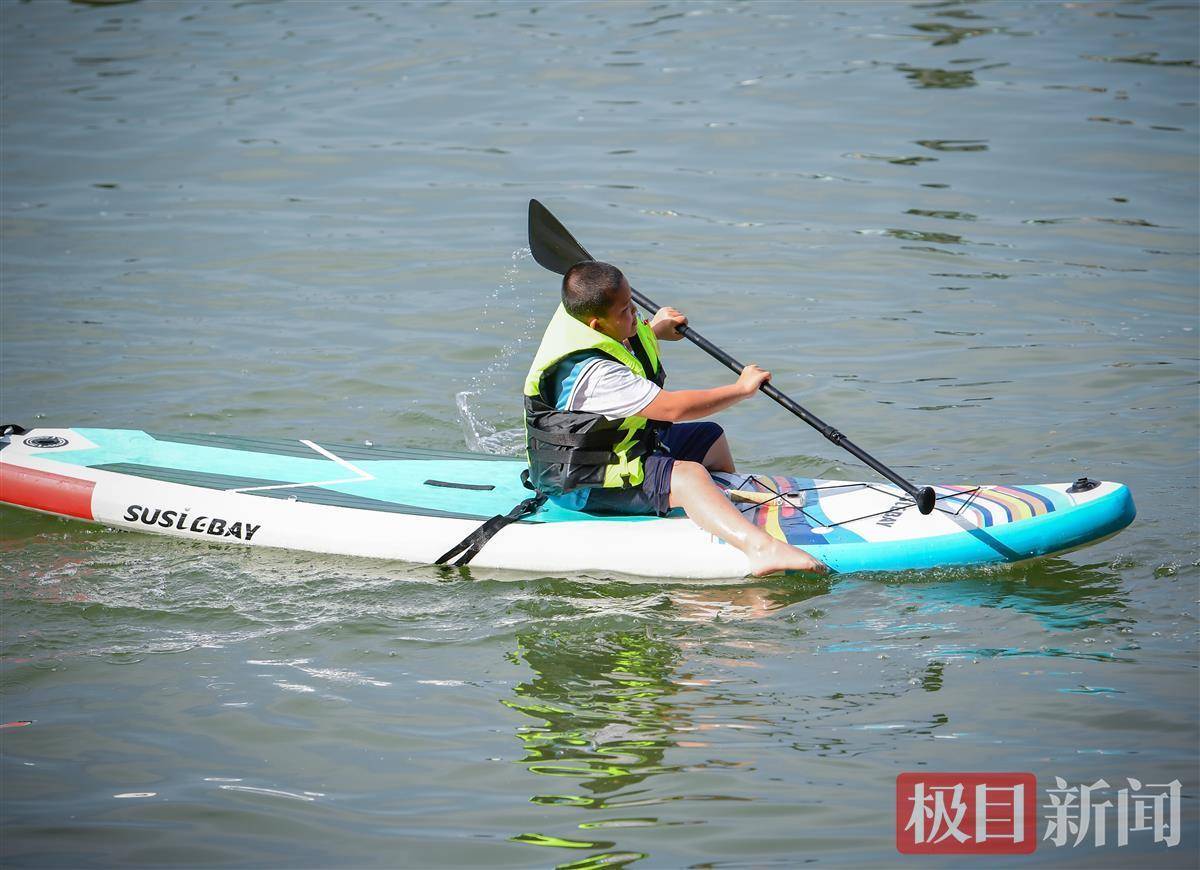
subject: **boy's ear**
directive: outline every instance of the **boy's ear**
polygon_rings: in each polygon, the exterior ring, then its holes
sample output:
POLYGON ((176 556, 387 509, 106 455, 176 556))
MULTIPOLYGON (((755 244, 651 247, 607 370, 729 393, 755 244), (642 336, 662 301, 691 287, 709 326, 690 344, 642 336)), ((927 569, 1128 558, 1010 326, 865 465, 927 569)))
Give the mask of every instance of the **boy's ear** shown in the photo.
POLYGON ((601 331, 599 326, 600 322, 599 318, 593 317, 588 320, 587 325, 592 329, 597 331, 601 331))

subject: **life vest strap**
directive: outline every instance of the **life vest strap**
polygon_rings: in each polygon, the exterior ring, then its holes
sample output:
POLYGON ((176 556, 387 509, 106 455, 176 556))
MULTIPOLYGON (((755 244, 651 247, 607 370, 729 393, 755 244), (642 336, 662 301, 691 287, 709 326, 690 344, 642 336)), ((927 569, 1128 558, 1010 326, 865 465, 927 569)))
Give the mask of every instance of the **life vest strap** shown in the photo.
POLYGON ((628 431, 621 429, 602 430, 582 433, 554 432, 529 426, 528 431, 529 438, 544 444, 574 448, 609 448, 614 447, 627 437, 628 431))
MULTIPOLYGON (((604 466, 620 461, 621 457, 613 451, 595 451, 573 450, 568 454, 550 450, 541 450, 531 447, 526 451, 530 462, 540 461, 552 465, 561 465, 568 462, 574 467, 595 465, 604 466)), ((651 431, 634 442, 624 453, 624 459, 635 459, 647 455, 657 443, 651 431)))
POLYGON ((560 465, 568 462, 573 466, 589 466, 594 465, 605 466, 618 460, 617 455, 610 451, 573 451, 569 454, 560 453, 555 451, 529 449, 527 453, 530 461, 540 461, 547 464, 560 465))

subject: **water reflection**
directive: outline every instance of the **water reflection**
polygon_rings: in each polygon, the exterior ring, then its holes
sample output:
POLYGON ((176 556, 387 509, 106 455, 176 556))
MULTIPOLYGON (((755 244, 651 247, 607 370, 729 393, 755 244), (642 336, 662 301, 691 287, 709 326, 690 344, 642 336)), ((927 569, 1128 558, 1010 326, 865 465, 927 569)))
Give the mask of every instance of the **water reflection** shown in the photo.
POLYGON ((934 150, 946 152, 976 152, 989 150, 987 140, 947 140, 927 139, 925 140, 914 140, 916 144, 934 150))
POLYGON ((939 244, 967 244, 963 237, 955 234, 904 229, 898 228, 890 228, 885 230, 883 234, 893 238, 909 241, 922 241, 939 244))
POLYGON ((920 88, 932 88, 955 89, 977 86, 972 70, 948 70, 936 68, 924 68, 900 65, 896 67, 920 88))
MULTIPOLYGON (((643 808, 683 801, 735 801, 746 797, 705 793, 663 793, 663 782, 649 788, 647 779, 722 764, 716 760, 698 764, 673 763, 666 757, 670 749, 696 746, 695 733, 716 727, 709 716, 695 716, 698 702, 678 697, 686 692, 707 691, 708 682, 679 670, 698 642, 690 635, 690 624, 703 624, 704 630, 728 621, 756 619, 830 590, 825 582, 728 588, 693 588, 667 591, 668 604, 656 612, 656 622, 612 630, 544 628, 521 631, 512 658, 529 666, 533 675, 513 688, 513 697, 501 702, 532 720, 515 732, 525 749, 521 762, 533 774, 555 778, 555 787, 529 798, 533 804, 619 812, 620 816, 576 822, 581 831, 605 830, 611 838, 618 829, 703 824, 702 820, 665 820, 643 808)), ((620 866, 647 856, 645 852, 617 849, 615 840, 524 831, 512 837, 515 842, 566 849, 602 850, 565 867, 620 866)), ((710 709, 715 699, 707 695, 702 706, 710 709)))
POLYGON ((952 210, 935 210, 911 208, 906 211, 906 214, 939 219, 952 220, 973 221, 977 220, 977 216, 969 213, 952 210))
MULTIPOLYGON (((657 803, 632 799, 630 789, 648 777, 673 769, 664 763, 665 751, 676 743, 671 733, 688 722, 668 701, 682 689, 672 678, 682 653, 671 639, 656 639, 648 631, 635 629, 581 637, 556 630, 523 632, 518 637, 518 651, 512 655, 530 666, 535 676, 513 688, 515 697, 501 702, 534 720, 516 731, 526 751, 521 761, 531 773, 575 782, 582 794, 556 787, 549 793, 535 794, 530 800, 538 805, 604 809, 657 803)), ((589 856, 584 866, 623 863, 644 857, 645 853, 615 853, 613 840, 563 837, 524 831, 511 839, 525 844, 568 849, 597 849, 606 851, 589 856)), ((644 824, 657 824, 657 818, 647 817, 644 824)))
POLYGON ((724 622, 758 619, 802 601, 827 593, 831 590, 833 581, 827 578, 808 578, 800 580, 781 582, 777 585, 765 585, 737 588, 705 589, 688 589, 672 591, 671 600, 675 607, 674 616, 677 620, 692 622, 724 622))
MULTIPOLYGON (((1010 33, 1003 27, 962 27, 940 22, 924 22, 911 25, 914 29, 932 36, 932 45, 937 46, 956 45, 967 39, 975 37, 995 34, 1010 33)), ((1027 34, 1013 34, 1009 35, 1029 35, 1027 34)))
POLYGON ((1082 566, 1063 558, 1047 558, 1009 566, 990 572, 977 569, 961 579, 956 578, 953 571, 925 572, 926 576, 941 578, 946 582, 913 583, 911 575, 903 574, 884 579, 885 583, 904 587, 904 594, 926 607, 947 604, 1012 610, 1033 616, 1048 629, 1066 632, 1101 626, 1131 624, 1135 620, 1123 612, 1128 608, 1128 595, 1124 589, 1119 575, 1105 565, 1082 566))

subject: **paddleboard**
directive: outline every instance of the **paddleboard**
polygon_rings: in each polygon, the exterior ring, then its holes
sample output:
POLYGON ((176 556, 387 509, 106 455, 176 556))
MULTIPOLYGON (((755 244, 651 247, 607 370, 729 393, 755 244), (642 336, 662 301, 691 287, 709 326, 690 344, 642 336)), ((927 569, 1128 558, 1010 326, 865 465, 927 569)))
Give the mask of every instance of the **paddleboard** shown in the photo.
MULTIPOLYGON (((506 513, 531 494, 521 483, 522 458, 462 452, 335 444, 323 438, 284 440, 220 434, 176 435, 102 428, 38 429, 0 437, 0 503, 133 531, 159 533, 199 541, 431 563, 492 516, 506 513)), ((836 572, 887 571, 1018 561, 1077 548, 1115 533, 1133 521, 1135 510, 1130 491, 1121 483, 1083 480, 1073 483, 936 486, 936 510, 922 516, 907 495, 892 484, 739 473, 712 475, 750 522, 814 555, 836 572)), ((703 531, 686 517, 594 516, 566 510, 548 502, 532 515, 501 530, 472 561, 475 566, 557 574, 614 572, 670 578, 716 579, 746 576, 747 560, 736 548, 703 531)))

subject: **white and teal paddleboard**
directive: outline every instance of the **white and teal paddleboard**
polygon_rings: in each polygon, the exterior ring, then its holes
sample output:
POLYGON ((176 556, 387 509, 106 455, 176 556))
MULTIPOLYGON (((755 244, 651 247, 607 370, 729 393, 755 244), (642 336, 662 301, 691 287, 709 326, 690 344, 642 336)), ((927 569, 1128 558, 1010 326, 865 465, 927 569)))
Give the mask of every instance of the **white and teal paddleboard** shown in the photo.
MULTIPOLYGON (((525 464, 518 458, 459 452, 337 445, 321 439, 283 440, 214 435, 194 436, 151 434, 142 431, 80 428, 24 431, 0 438, 0 503, 135 531, 160 533, 200 541, 432 563, 489 518, 506 513, 530 495, 519 479, 525 464)), ((1129 490, 1120 483, 1085 481, 1068 484, 936 486, 937 506, 929 516, 920 514, 908 496, 891 484, 738 473, 713 475, 751 522, 814 555, 836 572, 885 571, 1018 561, 1077 548, 1115 533, 1131 522, 1136 512, 1129 490)), ((685 517, 596 517, 546 504, 531 516, 504 528, 475 556, 472 565, 546 573, 605 572, 697 579, 740 577, 748 573, 746 558, 736 549, 702 530, 685 517)))

